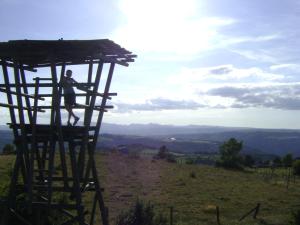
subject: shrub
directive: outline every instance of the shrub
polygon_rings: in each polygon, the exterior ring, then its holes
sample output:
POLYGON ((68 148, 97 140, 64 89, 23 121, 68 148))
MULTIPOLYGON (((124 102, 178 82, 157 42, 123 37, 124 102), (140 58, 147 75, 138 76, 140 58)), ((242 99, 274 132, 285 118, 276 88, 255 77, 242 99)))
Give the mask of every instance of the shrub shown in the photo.
POLYGON ((287 154, 282 158, 282 162, 285 167, 289 167, 292 166, 293 161, 293 157, 292 154, 287 154))
POLYGON ((295 175, 300 175, 300 160, 296 160, 295 162, 294 160, 292 167, 293 165, 293 170, 295 175))
POLYGON ((167 219, 160 214, 156 216, 154 211, 154 207, 151 203, 146 204, 143 202, 139 200, 138 199, 134 207, 127 212, 120 215, 117 219, 116 225, 167 225, 167 219))
POLYGON ((292 221, 290 221, 290 225, 300 225, 300 210, 295 211, 297 212, 292 212, 292 221))
POLYGON ((273 160, 273 164, 276 166, 281 166, 282 165, 282 161, 280 157, 278 156, 276 156, 273 160))
POLYGON ((190 177, 192 178, 196 178, 196 174, 193 170, 191 173, 190 171, 190 177))
POLYGON ((164 145, 162 146, 161 146, 158 153, 156 153, 158 154, 154 156, 154 159, 163 159, 167 161, 168 162, 172 162, 172 163, 176 162, 176 158, 175 157, 173 154, 169 153, 169 151, 165 145, 164 145))

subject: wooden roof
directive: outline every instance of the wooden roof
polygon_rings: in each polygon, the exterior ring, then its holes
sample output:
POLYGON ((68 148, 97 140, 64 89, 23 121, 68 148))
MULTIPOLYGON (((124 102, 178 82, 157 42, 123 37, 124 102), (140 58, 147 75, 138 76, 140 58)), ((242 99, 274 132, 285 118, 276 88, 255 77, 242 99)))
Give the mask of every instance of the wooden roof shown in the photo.
POLYGON ((21 63, 33 68, 38 67, 43 67, 50 66, 52 62, 58 65, 63 63, 72 64, 83 64, 88 63, 91 61, 97 61, 101 60, 107 63, 115 62, 115 63, 127 66, 129 62, 133 62, 136 55, 134 55, 129 51, 121 47, 112 41, 107 39, 99 39, 97 40, 19 40, 4 42, 0 42, 0 57, 2 61, 10 62, 14 63, 15 62, 21 63))

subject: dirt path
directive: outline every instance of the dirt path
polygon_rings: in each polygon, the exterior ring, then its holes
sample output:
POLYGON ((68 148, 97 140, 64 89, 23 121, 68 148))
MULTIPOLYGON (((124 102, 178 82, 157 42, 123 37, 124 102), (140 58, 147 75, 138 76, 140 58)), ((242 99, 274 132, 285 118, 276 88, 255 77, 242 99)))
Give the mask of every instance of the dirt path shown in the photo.
POLYGON ((139 157, 116 152, 105 155, 104 164, 105 170, 107 171, 105 181, 105 196, 107 197, 106 202, 109 208, 110 217, 114 222, 117 215, 124 211, 128 210, 135 202, 137 198, 146 201, 151 200, 150 196, 160 196, 161 186, 161 174, 163 171, 163 162, 159 161, 154 161, 149 158, 139 157))

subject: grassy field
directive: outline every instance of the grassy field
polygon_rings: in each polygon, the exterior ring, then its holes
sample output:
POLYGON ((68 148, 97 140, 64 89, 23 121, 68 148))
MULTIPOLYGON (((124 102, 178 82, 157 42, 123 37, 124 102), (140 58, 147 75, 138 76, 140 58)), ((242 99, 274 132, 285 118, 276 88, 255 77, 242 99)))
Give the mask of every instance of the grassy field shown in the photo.
MULTIPOLYGON (((162 212, 165 216, 169 217, 169 206, 174 207, 174 224, 181 225, 206 225, 217 224, 216 217, 215 207, 219 205, 220 213, 220 220, 222 225, 246 224, 253 225, 257 224, 280 225, 288 224, 290 217, 291 211, 300 208, 300 180, 296 179, 296 183, 291 183, 288 190, 284 182, 275 182, 271 180, 267 180, 257 172, 251 171, 242 172, 225 170, 208 166, 191 165, 170 163, 159 160, 153 160, 148 155, 139 157, 135 154, 130 154, 126 155, 115 152, 95 155, 101 183, 105 190, 104 195, 107 207, 108 205, 111 224, 115 222, 117 215, 129 209, 135 202, 137 198, 146 201, 151 201, 155 206, 156 212, 162 212), (261 208, 256 221, 250 217, 241 222, 237 222, 239 218, 248 211, 256 206, 257 203, 261 203, 261 208)), ((0 156, 0 177, 1 181, 6 180, 8 176, 6 167, 11 167, 12 157, 6 156, 0 156)))

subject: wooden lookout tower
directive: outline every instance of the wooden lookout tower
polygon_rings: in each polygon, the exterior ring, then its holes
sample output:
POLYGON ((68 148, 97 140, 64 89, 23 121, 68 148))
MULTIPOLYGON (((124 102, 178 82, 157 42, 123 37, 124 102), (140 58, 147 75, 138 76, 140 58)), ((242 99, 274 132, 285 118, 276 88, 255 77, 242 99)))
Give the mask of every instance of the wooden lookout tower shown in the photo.
POLYGON ((104 112, 111 108, 107 103, 115 94, 109 91, 114 69, 116 64, 125 66, 134 61, 135 55, 109 40, 103 39, 101 40, 77 40, 39 41, 25 40, 4 42, 0 43, 0 63, 2 67, 2 77, 0 77, 0 106, 7 108, 10 116, 10 121, 9 125, 13 132, 16 149, 16 158, 9 188, 9 193, 5 202, 5 212, 0 221, 0 225, 8 225, 15 221, 19 224, 46 225, 48 216, 54 211, 61 214, 61 225, 75 224, 84 225, 94 225, 97 216, 103 225, 108 225, 108 211, 104 203, 101 186, 94 159, 94 155, 104 112), (64 95, 60 81, 69 67, 87 70, 80 75, 84 82, 75 83, 77 102, 75 108, 82 112, 80 125, 72 126, 67 125, 62 119, 64 105, 63 100, 64 95))

